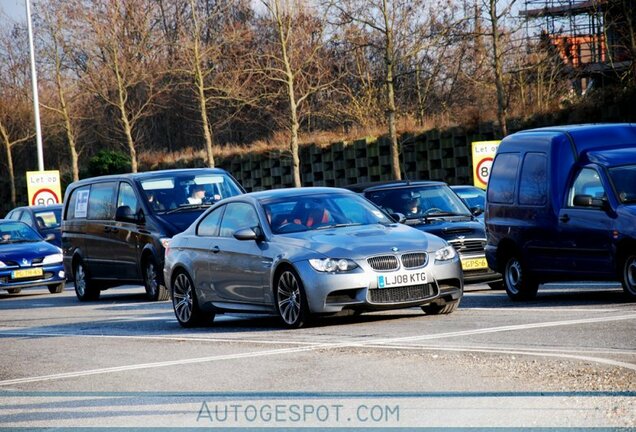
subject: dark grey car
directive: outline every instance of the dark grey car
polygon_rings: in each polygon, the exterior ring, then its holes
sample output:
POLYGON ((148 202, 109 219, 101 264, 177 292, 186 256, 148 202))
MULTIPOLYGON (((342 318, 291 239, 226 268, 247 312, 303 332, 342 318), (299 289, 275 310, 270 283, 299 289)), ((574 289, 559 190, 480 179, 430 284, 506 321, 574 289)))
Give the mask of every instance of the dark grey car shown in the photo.
POLYGON ((166 253, 164 278, 171 290, 176 317, 182 326, 193 326, 213 318, 215 313, 232 312, 277 313, 287 327, 301 327, 311 314, 329 314, 351 309, 355 311, 388 309, 420 306, 428 314, 449 313, 456 309, 463 292, 463 282, 460 262, 455 250, 440 238, 392 221, 385 213, 359 195, 343 189, 327 188, 296 188, 253 193, 227 199, 208 210, 186 230, 173 238, 166 253))

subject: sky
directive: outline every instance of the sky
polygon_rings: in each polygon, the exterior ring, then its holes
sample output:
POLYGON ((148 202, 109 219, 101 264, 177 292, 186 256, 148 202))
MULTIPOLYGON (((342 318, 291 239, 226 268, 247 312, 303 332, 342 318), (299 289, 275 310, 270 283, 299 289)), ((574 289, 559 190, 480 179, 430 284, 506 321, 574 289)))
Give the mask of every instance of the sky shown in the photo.
MULTIPOLYGON (((25 0, 0 0, 0 10, 5 14, 12 20, 22 22, 26 21, 26 11, 25 0)), ((0 22, 4 21, 4 17, 0 17, 0 22)), ((30 1, 33 2, 33 0, 30 1)))

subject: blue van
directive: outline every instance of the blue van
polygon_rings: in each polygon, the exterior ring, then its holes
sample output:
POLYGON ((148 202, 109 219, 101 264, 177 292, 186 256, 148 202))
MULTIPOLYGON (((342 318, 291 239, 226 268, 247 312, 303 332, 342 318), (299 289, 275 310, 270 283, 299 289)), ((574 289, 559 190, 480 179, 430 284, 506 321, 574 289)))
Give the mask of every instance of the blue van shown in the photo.
POLYGON ((636 124, 605 124, 567 126, 537 129, 519 132, 505 138, 501 143, 494 161, 488 185, 485 218, 487 233, 486 257, 490 268, 503 274, 507 293, 512 300, 525 300, 535 298, 540 283, 568 280, 572 281, 593 280, 621 281, 626 295, 630 300, 636 300, 636 124))

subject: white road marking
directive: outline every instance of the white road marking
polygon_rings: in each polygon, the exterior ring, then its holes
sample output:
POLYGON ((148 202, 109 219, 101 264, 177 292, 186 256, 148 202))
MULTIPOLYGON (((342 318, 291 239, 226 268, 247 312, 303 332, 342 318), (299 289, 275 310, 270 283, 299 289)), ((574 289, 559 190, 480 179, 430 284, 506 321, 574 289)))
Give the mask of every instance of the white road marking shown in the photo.
MULTIPOLYGON (((595 312, 604 313, 621 311, 621 309, 616 309, 572 308, 568 308, 564 307, 560 308, 556 307, 544 308, 546 307, 541 308, 523 307, 521 310, 524 312, 547 312, 551 313, 556 312, 582 312, 586 313, 595 312)), ((519 312, 520 308, 516 306, 504 307, 473 307, 460 305, 460 310, 473 311, 471 310, 482 311, 491 311, 510 312, 512 311, 519 312)))
POLYGON ((532 350, 513 350, 490 348, 492 349, 467 347, 463 348, 455 347, 429 347, 413 345, 392 345, 380 344, 378 345, 370 345, 367 347, 385 349, 410 350, 450 351, 461 352, 478 352, 517 355, 522 355, 546 357, 551 357, 580 360, 585 361, 599 363, 628 369, 636 371, 636 364, 629 363, 603 358, 570 354, 566 353, 544 352, 532 350))
MULTIPOLYGON (((262 351, 169 361, 139 364, 81 371, 6 380, 0 381, 0 386, 4 386, 69 378, 74 378, 93 375, 180 365, 202 363, 224 360, 232 360, 311 351, 322 349, 328 349, 358 347, 385 347, 389 349, 395 349, 395 343, 399 342, 440 339, 490 333, 562 326, 636 319, 636 314, 622 315, 623 316, 558 321, 488 328, 428 335, 423 335, 393 338, 382 338, 359 342, 351 341, 347 342, 318 344, 301 347, 262 351)), ((578 356, 569 356, 581 360, 598 362, 618 366, 627 365, 629 369, 636 370, 636 366, 629 364, 606 359, 599 359, 594 357, 578 356)), ((558 357, 563 355, 549 353, 545 355, 558 357)), ((523 350, 517 353, 524 354, 523 350)))

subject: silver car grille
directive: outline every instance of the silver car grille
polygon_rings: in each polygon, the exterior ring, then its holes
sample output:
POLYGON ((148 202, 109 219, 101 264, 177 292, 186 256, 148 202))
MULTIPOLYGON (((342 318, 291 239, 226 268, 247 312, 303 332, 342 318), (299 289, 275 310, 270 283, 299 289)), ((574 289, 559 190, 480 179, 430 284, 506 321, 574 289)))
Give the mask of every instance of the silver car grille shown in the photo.
POLYGON ((425 266, 427 262, 427 253, 409 253, 401 256, 402 264, 404 268, 409 269, 421 267, 425 266))
POLYGON ((422 285, 416 285, 392 288, 370 289, 368 291, 368 300, 372 303, 400 303, 411 302, 425 299, 436 295, 434 285, 430 284, 424 284, 422 285))
POLYGON ((458 253, 462 254, 473 253, 484 253, 484 250, 486 242, 485 240, 448 240, 448 243, 452 245, 458 253))
POLYGON ((373 257, 367 259, 368 264, 376 271, 389 271, 398 269, 398 260, 396 256, 390 255, 381 256, 373 257))

